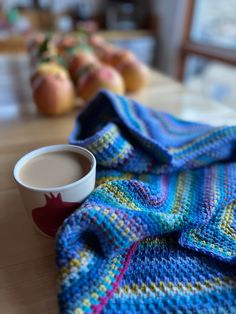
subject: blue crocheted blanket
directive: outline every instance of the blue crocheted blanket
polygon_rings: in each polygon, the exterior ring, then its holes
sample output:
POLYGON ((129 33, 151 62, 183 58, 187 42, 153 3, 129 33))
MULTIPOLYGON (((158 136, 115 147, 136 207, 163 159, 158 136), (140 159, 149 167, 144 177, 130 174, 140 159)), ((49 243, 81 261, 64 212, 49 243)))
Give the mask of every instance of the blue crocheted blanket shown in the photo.
POLYGON ((133 100, 102 90, 90 103, 77 119, 75 128, 69 140, 71 144, 83 146, 90 150, 97 158, 97 187, 77 211, 64 221, 57 238, 57 261, 59 282, 58 295, 60 310, 64 314, 101 313, 111 314, 128 313, 236 313, 236 130, 236 126, 213 127, 207 125, 182 121, 166 113, 146 108, 133 100))

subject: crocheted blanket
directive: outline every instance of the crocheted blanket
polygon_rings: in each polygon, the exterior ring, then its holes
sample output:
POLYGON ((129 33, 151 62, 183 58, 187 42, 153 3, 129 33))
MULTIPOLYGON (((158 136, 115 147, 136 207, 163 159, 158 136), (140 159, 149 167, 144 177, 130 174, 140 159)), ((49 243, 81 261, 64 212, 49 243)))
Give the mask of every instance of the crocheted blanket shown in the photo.
POLYGON ((84 111, 77 119, 75 128, 69 139, 71 144, 83 146, 90 150, 95 156, 98 164, 97 175, 97 187, 77 211, 64 221, 57 238, 57 261, 59 282, 58 293, 59 304, 61 313, 69 314, 96 313, 116 314, 123 313, 236 313, 236 135, 236 126, 212 127, 208 125, 183 121, 168 114, 149 109, 130 99, 104 91, 103 90, 90 103, 84 111))

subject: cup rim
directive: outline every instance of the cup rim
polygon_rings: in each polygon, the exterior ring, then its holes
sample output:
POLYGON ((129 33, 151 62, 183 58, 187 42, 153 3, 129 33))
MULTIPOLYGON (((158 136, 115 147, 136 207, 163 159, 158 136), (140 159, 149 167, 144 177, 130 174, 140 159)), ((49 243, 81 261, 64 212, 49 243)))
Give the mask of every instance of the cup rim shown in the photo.
POLYGON ((27 153, 20 158, 16 163, 14 167, 13 174, 15 181, 21 186, 29 190, 40 192, 58 192, 70 189, 79 184, 77 183, 82 183, 90 177, 94 173, 96 166, 96 160, 93 154, 88 150, 83 147, 75 145, 67 144, 61 144, 55 145, 45 146, 41 147, 27 153), (25 165, 27 161, 42 154, 50 152, 58 152, 64 151, 68 151, 78 153, 82 153, 82 155, 86 157, 90 160, 91 164, 91 168, 87 174, 78 180, 68 184, 56 187, 42 188, 32 186, 28 185, 21 180, 19 175, 21 168, 25 165))

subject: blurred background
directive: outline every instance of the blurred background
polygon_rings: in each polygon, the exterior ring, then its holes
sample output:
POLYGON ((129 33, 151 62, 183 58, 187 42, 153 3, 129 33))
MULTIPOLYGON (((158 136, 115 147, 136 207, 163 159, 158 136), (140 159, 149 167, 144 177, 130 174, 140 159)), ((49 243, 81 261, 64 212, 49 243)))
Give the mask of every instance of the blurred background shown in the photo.
POLYGON ((183 82, 188 90, 196 92, 236 109, 236 0, 116 0, 1 0, 0 5, 0 54, 20 53, 25 52, 25 41, 28 35, 38 31, 47 32, 74 32, 82 28, 90 32, 100 32, 110 41, 119 47, 131 50, 146 64, 170 76, 183 82))

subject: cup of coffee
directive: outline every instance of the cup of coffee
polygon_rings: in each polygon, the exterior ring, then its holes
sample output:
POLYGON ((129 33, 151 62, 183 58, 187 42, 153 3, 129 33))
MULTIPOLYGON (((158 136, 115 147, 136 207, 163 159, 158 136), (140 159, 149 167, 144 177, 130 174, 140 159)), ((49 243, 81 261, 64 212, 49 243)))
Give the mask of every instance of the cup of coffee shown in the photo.
POLYGON ((58 229, 66 217, 67 217, 80 206, 80 205, 93 190, 95 186, 96 166, 96 160, 92 153, 86 149, 78 146, 70 145, 54 145, 37 149, 23 156, 15 165, 13 174, 18 185, 27 214, 33 223, 36 229, 42 234, 51 237, 55 236, 58 229))

